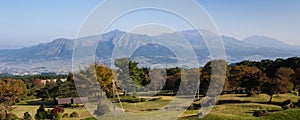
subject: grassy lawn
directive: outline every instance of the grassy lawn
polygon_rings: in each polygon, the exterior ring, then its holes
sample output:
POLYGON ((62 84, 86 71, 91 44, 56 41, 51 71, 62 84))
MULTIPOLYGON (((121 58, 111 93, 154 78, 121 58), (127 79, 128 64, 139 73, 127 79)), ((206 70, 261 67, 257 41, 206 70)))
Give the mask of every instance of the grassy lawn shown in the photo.
MULTIPOLYGON (((277 114, 288 114, 297 113, 294 111, 298 111, 299 113, 293 116, 298 116, 297 119, 300 115, 299 109, 291 110, 293 112, 289 112, 283 111, 280 105, 283 101, 290 99, 294 102, 298 102, 299 97, 292 94, 283 94, 275 95, 274 94, 273 99, 271 104, 267 103, 269 99, 269 96, 264 94, 259 95, 251 97, 245 97, 245 95, 239 94, 226 94, 228 95, 223 95, 219 97, 219 102, 208 115, 204 118, 202 119, 207 120, 213 120, 217 119, 224 120, 238 120, 245 119, 243 120, 260 119, 266 119, 275 118, 271 116, 277 116, 277 114), (252 116, 253 112, 257 110, 265 110, 272 111, 269 116, 261 117, 257 118, 252 116)), ((199 111, 195 110, 189 110, 185 112, 188 117, 184 117, 180 119, 198 119, 197 112, 199 111)), ((287 120, 290 117, 286 117, 287 120)), ((294 120, 295 118, 294 118, 290 120, 294 120)))
MULTIPOLYGON (((202 119, 207 120, 239 120, 264 119, 268 120, 275 119, 293 119, 300 118, 300 109, 294 109, 283 111, 280 105, 283 101, 290 99, 295 103, 298 102, 299 97, 292 94, 284 94, 274 95, 272 104, 266 102, 270 99, 268 95, 263 94, 251 97, 247 97, 243 94, 227 94, 219 97, 218 103, 207 116, 202 119), (258 110, 267 110, 272 112, 268 116, 260 117, 252 117, 253 112, 258 110)), ((159 109, 161 110, 172 101, 174 97, 170 96, 155 96, 162 98, 157 100, 144 102, 134 103, 123 102, 124 109, 126 110, 126 118, 131 119, 149 119, 153 116, 162 117, 170 115, 175 117, 180 115, 180 111, 167 111, 169 112, 158 111, 159 109)), ((11 112, 19 116, 19 117, 23 117, 23 112, 29 112, 33 116, 34 116, 39 106, 37 105, 23 105, 27 103, 22 101, 23 104, 16 105, 14 109, 11 112)), ((88 111, 82 108, 66 108, 64 113, 79 112, 79 119, 85 118, 92 117, 88 111)), ((197 113, 200 111, 196 110, 187 110, 180 119, 198 119, 197 113)), ((121 115, 120 118, 125 119, 121 115)), ((33 101, 28 103, 34 103, 33 101)))
POLYGON ((169 102, 175 97, 165 96, 157 96, 155 97, 160 97, 161 99, 154 101, 143 102, 135 103, 129 103, 123 102, 122 104, 125 110, 129 112, 137 112, 146 111, 150 111, 163 108, 165 106, 169 104, 169 102))
MULTIPOLYGON (((14 107, 14 108, 11 112, 15 114, 20 118, 24 118, 23 117, 24 112, 29 112, 33 118, 36 113, 36 112, 39 107, 38 105, 16 105, 12 107, 14 107)), ((82 119, 90 117, 92 117, 92 115, 87 111, 85 110, 87 109, 81 108, 65 108, 65 112, 64 113, 72 114, 70 113, 75 112, 77 112, 79 114, 79 118, 75 118, 78 119, 82 119)), ((51 108, 48 108, 45 110, 49 109, 51 108)))
POLYGON ((14 109, 10 112, 16 114, 19 118, 23 118, 23 116, 24 112, 28 112, 31 113, 29 114, 33 116, 35 115, 37 110, 39 107, 40 106, 34 105, 17 105, 13 106, 14 109))

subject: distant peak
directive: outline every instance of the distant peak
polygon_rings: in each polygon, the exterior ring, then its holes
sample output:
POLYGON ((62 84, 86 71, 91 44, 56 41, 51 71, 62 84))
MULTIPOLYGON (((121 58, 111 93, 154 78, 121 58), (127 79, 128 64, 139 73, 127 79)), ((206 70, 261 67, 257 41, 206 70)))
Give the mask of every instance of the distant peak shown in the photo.
POLYGON ((249 41, 253 41, 268 42, 276 42, 283 43, 283 44, 285 43, 279 40, 268 36, 260 35, 254 35, 252 36, 251 36, 247 38, 246 38, 242 41, 247 41, 245 42, 249 41))
POLYGON ((51 42, 62 42, 73 41, 71 39, 63 38, 58 38, 56 39, 55 39, 51 42))
POLYGON ((272 48, 285 48, 289 47, 288 44, 285 43, 277 39, 271 37, 260 35, 255 35, 244 39, 243 42, 253 45, 258 46, 260 46, 272 48))
POLYGON ((114 29, 116 30, 113 30, 109 32, 106 33, 120 33, 124 32, 118 29, 114 29))
POLYGON ((277 39, 270 37, 262 35, 255 35, 251 36, 245 39, 244 40, 252 38, 256 38, 257 40, 257 38, 264 39, 270 39, 277 40, 277 39))

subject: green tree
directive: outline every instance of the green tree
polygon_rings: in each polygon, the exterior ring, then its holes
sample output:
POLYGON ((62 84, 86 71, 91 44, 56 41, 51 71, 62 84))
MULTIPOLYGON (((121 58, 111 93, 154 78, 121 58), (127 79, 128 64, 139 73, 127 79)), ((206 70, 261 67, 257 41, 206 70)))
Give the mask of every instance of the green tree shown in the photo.
POLYGON ((56 101, 56 99, 59 95, 58 90, 59 92, 59 85, 57 85, 52 79, 50 82, 46 82, 46 85, 41 89, 37 91, 37 97, 42 98, 45 100, 50 99, 48 98, 52 98, 55 103, 56 101))
POLYGON ((37 109, 37 111, 35 115, 35 119, 41 120, 42 119, 47 119, 47 114, 48 116, 47 110, 46 112, 45 107, 46 106, 42 105, 37 109))
POLYGON ((146 86, 147 85, 151 82, 150 78, 148 74, 149 73, 149 69, 147 68, 139 68, 138 66, 138 62, 134 62, 132 61, 128 58, 123 58, 119 59, 116 59, 115 62, 115 66, 119 68, 119 69, 117 72, 118 76, 117 79, 121 88, 123 89, 124 94, 125 96, 127 92, 131 92, 136 91, 136 89, 142 86, 146 86))
POLYGON ((31 120, 32 118, 32 116, 28 113, 30 112, 25 112, 23 116, 23 119, 26 120, 31 120))
POLYGON ((58 94, 59 92, 59 97, 64 97, 62 98, 71 97, 78 97, 78 94, 76 90, 75 82, 73 78, 73 74, 71 73, 69 73, 69 74, 66 81, 60 84, 59 87, 58 94))

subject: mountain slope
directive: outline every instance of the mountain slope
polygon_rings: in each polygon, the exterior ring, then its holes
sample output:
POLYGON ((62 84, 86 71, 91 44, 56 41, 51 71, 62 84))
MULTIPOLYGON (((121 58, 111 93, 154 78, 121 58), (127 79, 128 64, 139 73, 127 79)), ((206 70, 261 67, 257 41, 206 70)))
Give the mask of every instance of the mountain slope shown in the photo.
MULTIPOLYGON (((189 49, 186 45, 177 41, 184 39, 188 41, 196 54, 199 62, 203 64, 209 61, 209 52, 202 36, 198 34, 198 32, 194 30, 184 31, 162 34, 155 36, 150 36, 138 34, 134 34, 116 30, 102 35, 102 37, 99 41, 96 49, 95 54, 98 59, 105 60, 111 57, 114 49, 119 48, 134 49, 132 57, 136 60, 147 61, 149 62, 144 64, 154 63, 177 62, 175 54, 171 51, 172 47, 177 46, 177 49, 189 49), (162 41, 169 46, 155 44, 158 41, 162 41), (153 44, 144 44, 151 41, 153 44), (138 48, 135 46, 142 46, 138 48)), ((242 41, 231 37, 221 36, 223 40, 226 52, 227 58, 229 62, 234 62, 246 59, 252 59, 256 60, 261 59, 273 59, 279 57, 286 57, 299 56, 300 52, 299 46, 292 46, 281 42, 277 40, 262 36, 252 36, 242 41)), ((74 40, 60 38, 48 43, 45 43, 20 49, 12 50, 0 50, 0 63, 19 64, 24 63, 22 64, 30 63, 30 64, 47 62, 52 61, 60 61, 71 62, 74 40)), ((79 38, 79 41, 91 40, 92 39, 96 39, 100 36, 88 36, 83 38, 79 38)), ((88 50, 88 44, 93 45, 98 43, 83 42, 87 46, 86 50, 88 50)), ((214 34, 204 30, 203 33, 213 36, 214 34)), ((87 54, 83 49, 81 54, 87 54)))
POLYGON ((300 47, 299 46, 291 45, 285 43, 279 40, 272 38, 264 36, 259 36, 255 35, 257 36, 252 36, 247 38, 242 41, 246 43, 247 43, 247 44, 259 47, 265 47, 279 49, 294 51, 294 52, 297 51, 297 53, 300 49, 300 47))

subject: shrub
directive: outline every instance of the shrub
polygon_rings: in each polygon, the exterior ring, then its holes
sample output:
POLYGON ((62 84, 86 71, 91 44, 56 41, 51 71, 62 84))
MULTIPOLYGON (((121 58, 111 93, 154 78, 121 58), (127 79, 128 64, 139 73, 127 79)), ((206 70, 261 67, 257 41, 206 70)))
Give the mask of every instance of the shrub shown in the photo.
POLYGON ((300 99, 298 99, 298 101, 296 105, 298 107, 300 107, 300 99))
POLYGON ((149 98, 148 101, 156 101, 161 99, 161 97, 156 97, 152 98, 149 98))
POLYGON ((71 118, 75 118, 79 117, 78 113, 76 112, 72 112, 70 115, 71 118))
POLYGON ((201 104, 194 103, 192 104, 188 107, 188 110, 197 110, 201 108, 201 104))
POLYGON ((253 116, 257 117, 264 116, 268 115, 268 111, 264 110, 258 110, 260 111, 255 111, 253 114, 253 116))
POLYGON ((46 110, 45 112, 45 106, 43 105, 41 105, 37 111, 37 113, 35 115, 35 119, 46 119, 47 118, 47 114, 48 114, 46 110))
POLYGON ((188 110, 195 110, 194 107, 194 105, 192 103, 188 108, 188 110))
POLYGON ((105 105, 98 105, 97 110, 93 111, 95 112, 93 113, 99 116, 103 115, 107 112, 109 112, 109 106, 105 105))
POLYGON ((63 114, 62 118, 68 118, 70 116, 68 115, 70 114, 66 113, 64 114, 63 114))
POLYGON ((126 102, 133 103, 137 103, 141 101, 140 98, 129 97, 125 97, 121 99, 121 102, 126 102))
POLYGON ((5 120, 6 118, 6 114, 4 113, 0 113, 0 120, 5 120))
POLYGON ((289 108, 294 108, 294 105, 291 100, 287 100, 283 102, 281 106, 284 110, 291 109, 289 108))
POLYGON ((23 119, 27 120, 31 120, 32 118, 32 116, 28 113, 30 112, 25 112, 23 116, 23 119))
POLYGON ((6 114, 1 112, 0 115, 0 120, 18 120, 18 116, 14 114, 10 113, 6 115, 6 114))
POLYGON ((62 114, 60 113, 53 115, 53 117, 51 118, 56 119, 61 119, 62 118, 62 114))
POLYGON ((9 120, 18 120, 18 116, 14 114, 10 113, 6 116, 6 119, 9 120))
POLYGON ((54 115, 55 115, 59 113, 63 113, 64 112, 64 108, 59 107, 55 107, 51 110, 51 114, 54 115))
POLYGON ((140 102, 145 102, 146 101, 145 98, 140 98, 140 102))

